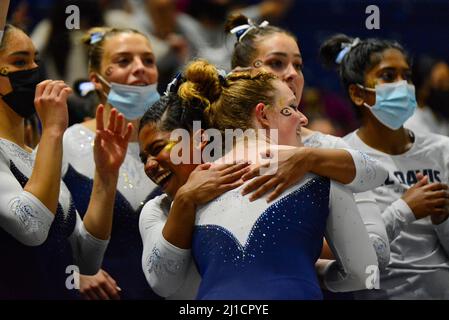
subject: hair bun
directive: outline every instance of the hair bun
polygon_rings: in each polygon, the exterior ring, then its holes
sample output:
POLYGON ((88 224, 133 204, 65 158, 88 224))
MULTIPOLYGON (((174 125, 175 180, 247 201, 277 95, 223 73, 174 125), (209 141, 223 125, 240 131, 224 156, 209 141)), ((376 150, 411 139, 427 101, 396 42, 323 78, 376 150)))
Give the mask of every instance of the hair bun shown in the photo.
MULTIPOLYGON (((230 15, 226 21, 225 26, 225 31, 226 33, 230 33, 234 28, 245 25, 249 24, 249 19, 244 15, 240 13, 235 13, 230 15)), ((237 38, 239 38, 239 34, 236 34, 237 38)))
POLYGON ((354 39, 351 38, 344 34, 337 34, 333 36, 324 41, 319 50, 319 55, 322 62, 325 66, 330 68, 335 67, 339 65, 336 61, 337 58, 344 48, 342 48, 342 44, 347 43, 353 43, 354 39))
POLYGON ((218 71, 215 66, 204 60, 198 60, 190 63, 185 69, 184 74, 185 82, 178 88, 178 94, 183 100, 190 101, 197 100, 201 101, 202 105, 206 109, 220 97, 222 91, 223 79, 220 80, 220 76, 218 71))

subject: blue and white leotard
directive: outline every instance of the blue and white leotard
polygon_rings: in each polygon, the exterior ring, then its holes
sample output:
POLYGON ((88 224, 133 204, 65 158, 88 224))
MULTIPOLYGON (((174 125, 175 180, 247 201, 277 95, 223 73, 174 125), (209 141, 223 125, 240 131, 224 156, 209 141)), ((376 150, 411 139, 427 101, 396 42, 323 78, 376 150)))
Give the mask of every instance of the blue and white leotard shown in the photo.
POLYGON ((202 279, 197 297, 199 299, 321 299, 322 295, 317 276, 315 264, 320 255, 324 234, 338 260, 329 263, 323 272, 324 284, 331 291, 349 291, 365 289, 369 266, 377 267, 377 258, 351 193, 340 185, 321 177, 310 175, 300 183, 286 191, 279 200, 269 204, 263 198, 252 202, 240 194, 240 188, 226 193, 197 211, 192 247, 192 252, 202 279))
MULTIPOLYGON (((149 201, 142 210, 139 226, 144 245, 144 250, 142 260, 142 266, 147 280, 155 292, 170 299, 192 299, 196 296, 200 281, 200 276, 191 257, 192 250, 179 248, 165 240, 162 234, 162 230, 169 214, 171 200, 164 194, 149 201)), ((353 192, 360 192, 372 189, 382 184, 387 175, 387 171, 378 163, 359 151, 347 149, 348 145, 340 138, 330 136, 319 133, 315 133, 304 140, 307 146, 322 148, 342 148, 347 150, 352 156, 356 169, 356 176, 352 182, 345 186, 353 192)), ((389 255, 388 242, 382 221, 378 217, 380 213, 377 205, 370 195, 364 193, 357 196, 357 205, 381 264, 385 266, 388 262, 389 255)), ((331 186, 337 185, 341 189, 341 185, 331 183, 331 186)))
POLYGON ((32 173, 35 159, 34 155, 26 151, 8 140, 0 139, 0 250, 1 254, 0 273, 0 299, 76 299, 78 291, 72 286, 67 287, 67 268, 71 266, 78 266, 81 273, 88 274, 94 274, 99 270, 108 241, 95 238, 86 230, 82 221, 74 206, 70 192, 65 185, 61 182, 57 211, 55 215, 36 197, 23 189, 32 173))
MULTIPOLYGON (((114 208, 114 215, 110 242, 104 257, 103 267, 116 281, 121 289, 121 299, 153 299, 158 298, 147 284, 141 268, 141 257, 143 248, 138 227, 140 212, 144 203, 155 196, 161 193, 153 182, 145 175, 142 162, 139 157, 139 148, 137 143, 129 143, 126 157, 120 169, 114 208)), ((75 205, 82 217, 86 211, 89 203, 93 182, 95 166, 92 147, 95 136, 93 132, 80 124, 76 124, 67 129, 64 135, 64 146, 63 179, 72 193, 74 198, 75 205)))

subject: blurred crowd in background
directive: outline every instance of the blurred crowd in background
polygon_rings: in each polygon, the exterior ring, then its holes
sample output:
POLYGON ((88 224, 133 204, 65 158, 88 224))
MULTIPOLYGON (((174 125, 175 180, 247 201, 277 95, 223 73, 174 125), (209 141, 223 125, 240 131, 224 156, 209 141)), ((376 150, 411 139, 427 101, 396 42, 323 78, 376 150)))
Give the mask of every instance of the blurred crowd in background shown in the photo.
MULTIPOLYGON (((359 127, 357 116, 340 88, 336 75, 320 66, 317 56, 319 45, 330 34, 341 32, 362 37, 380 37, 394 39, 405 45, 413 58, 413 80, 416 87, 419 109, 409 124, 417 126, 423 125, 440 134, 449 135, 449 30, 449 0, 418 1, 387 1, 333 0, 165 0, 12 0, 8 17, 10 22, 28 32, 40 53, 41 63, 50 79, 61 79, 75 87, 82 81, 87 79, 87 53, 85 47, 80 45, 82 34, 91 27, 105 25, 113 27, 137 29, 149 36, 156 56, 159 73, 159 92, 163 92, 167 84, 186 62, 198 57, 204 58, 228 71, 235 37, 225 34, 223 25, 228 14, 238 10, 258 22, 265 20, 289 30, 297 36, 305 65, 303 72, 307 80, 300 108, 308 116, 311 129, 341 137, 359 127), (364 11, 369 4, 377 4, 380 9, 380 30, 367 30, 365 21, 369 15, 364 11), (80 11, 80 30, 70 30, 66 28, 66 8, 70 5, 77 5, 80 11)), ((92 117, 97 102, 95 94, 71 96, 69 103, 71 125, 92 117)), ((29 143, 32 147, 39 139, 31 134, 36 130, 37 122, 30 118, 28 127, 29 133, 29 143)))

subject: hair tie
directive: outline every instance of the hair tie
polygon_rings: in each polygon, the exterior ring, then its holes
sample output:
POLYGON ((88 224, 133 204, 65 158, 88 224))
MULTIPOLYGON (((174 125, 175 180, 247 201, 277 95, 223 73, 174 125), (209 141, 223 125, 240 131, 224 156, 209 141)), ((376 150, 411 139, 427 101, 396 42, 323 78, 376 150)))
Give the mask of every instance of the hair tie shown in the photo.
POLYGON ((104 35, 104 32, 95 32, 91 34, 90 39, 90 44, 92 45, 99 42, 103 39, 104 35))
POLYGON ((221 86, 224 86, 226 84, 227 72, 223 69, 219 69, 217 68, 218 77, 220 82, 221 86))
POLYGON ((264 28, 268 26, 269 22, 265 20, 266 21, 264 21, 258 25, 254 24, 250 19, 248 19, 248 23, 233 28, 230 32, 231 34, 235 34, 237 38, 238 42, 241 42, 244 37, 252 30, 258 28, 264 28))
POLYGON ((360 43, 360 38, 356 37, 351 43, 346 42, 341 44, 341 47, 342 49, 337 56, 335 60, 335 61, 337 64, 341 64, 342 61, 345 56, 356 46, 360 43))
POLYGON ((230 32, 231 34, 235 34, 239 42, 242 37, 243 34, 246 33, 247 30, 251 28, 252 27, 248 24, 244 24, 233 28, 230 32))
POLYGON ((171 93, 177 93, 178 90, 180 85, 184 82, 184 80, 181 72, 178 72, 171 82, 167 85, 166 90, 163 94, 167 96, 171 93))

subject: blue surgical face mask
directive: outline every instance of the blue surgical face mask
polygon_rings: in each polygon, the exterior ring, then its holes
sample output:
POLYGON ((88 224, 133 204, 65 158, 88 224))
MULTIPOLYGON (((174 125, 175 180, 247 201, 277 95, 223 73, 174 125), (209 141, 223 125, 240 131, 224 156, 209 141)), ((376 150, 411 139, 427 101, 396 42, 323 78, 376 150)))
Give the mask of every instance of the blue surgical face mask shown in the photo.
POLYGON ((374 105, 370 106, 364 102, 364 104, 379 121, 390 129, 395 130, 399 129, 413 114, 417 106, 415 94, 415 87, 409 84, 404 80, 398 82, 381 84, 375 86, 375 89, 367 88, 359 84, 356 84, 362 89, 376 93, 376 101, 374 105))
POLYGON ((114 107, 120 112, 123 113, 124 117, 129 120, 134 120, 139 118, 156 102, 161 98, 157 90, 157 83, 146 86, 127 85, 115 83, 109 83, 102 77, 98 75, 101 81, 110 87, 109 93, 107 96, 107 102, 114 107))

